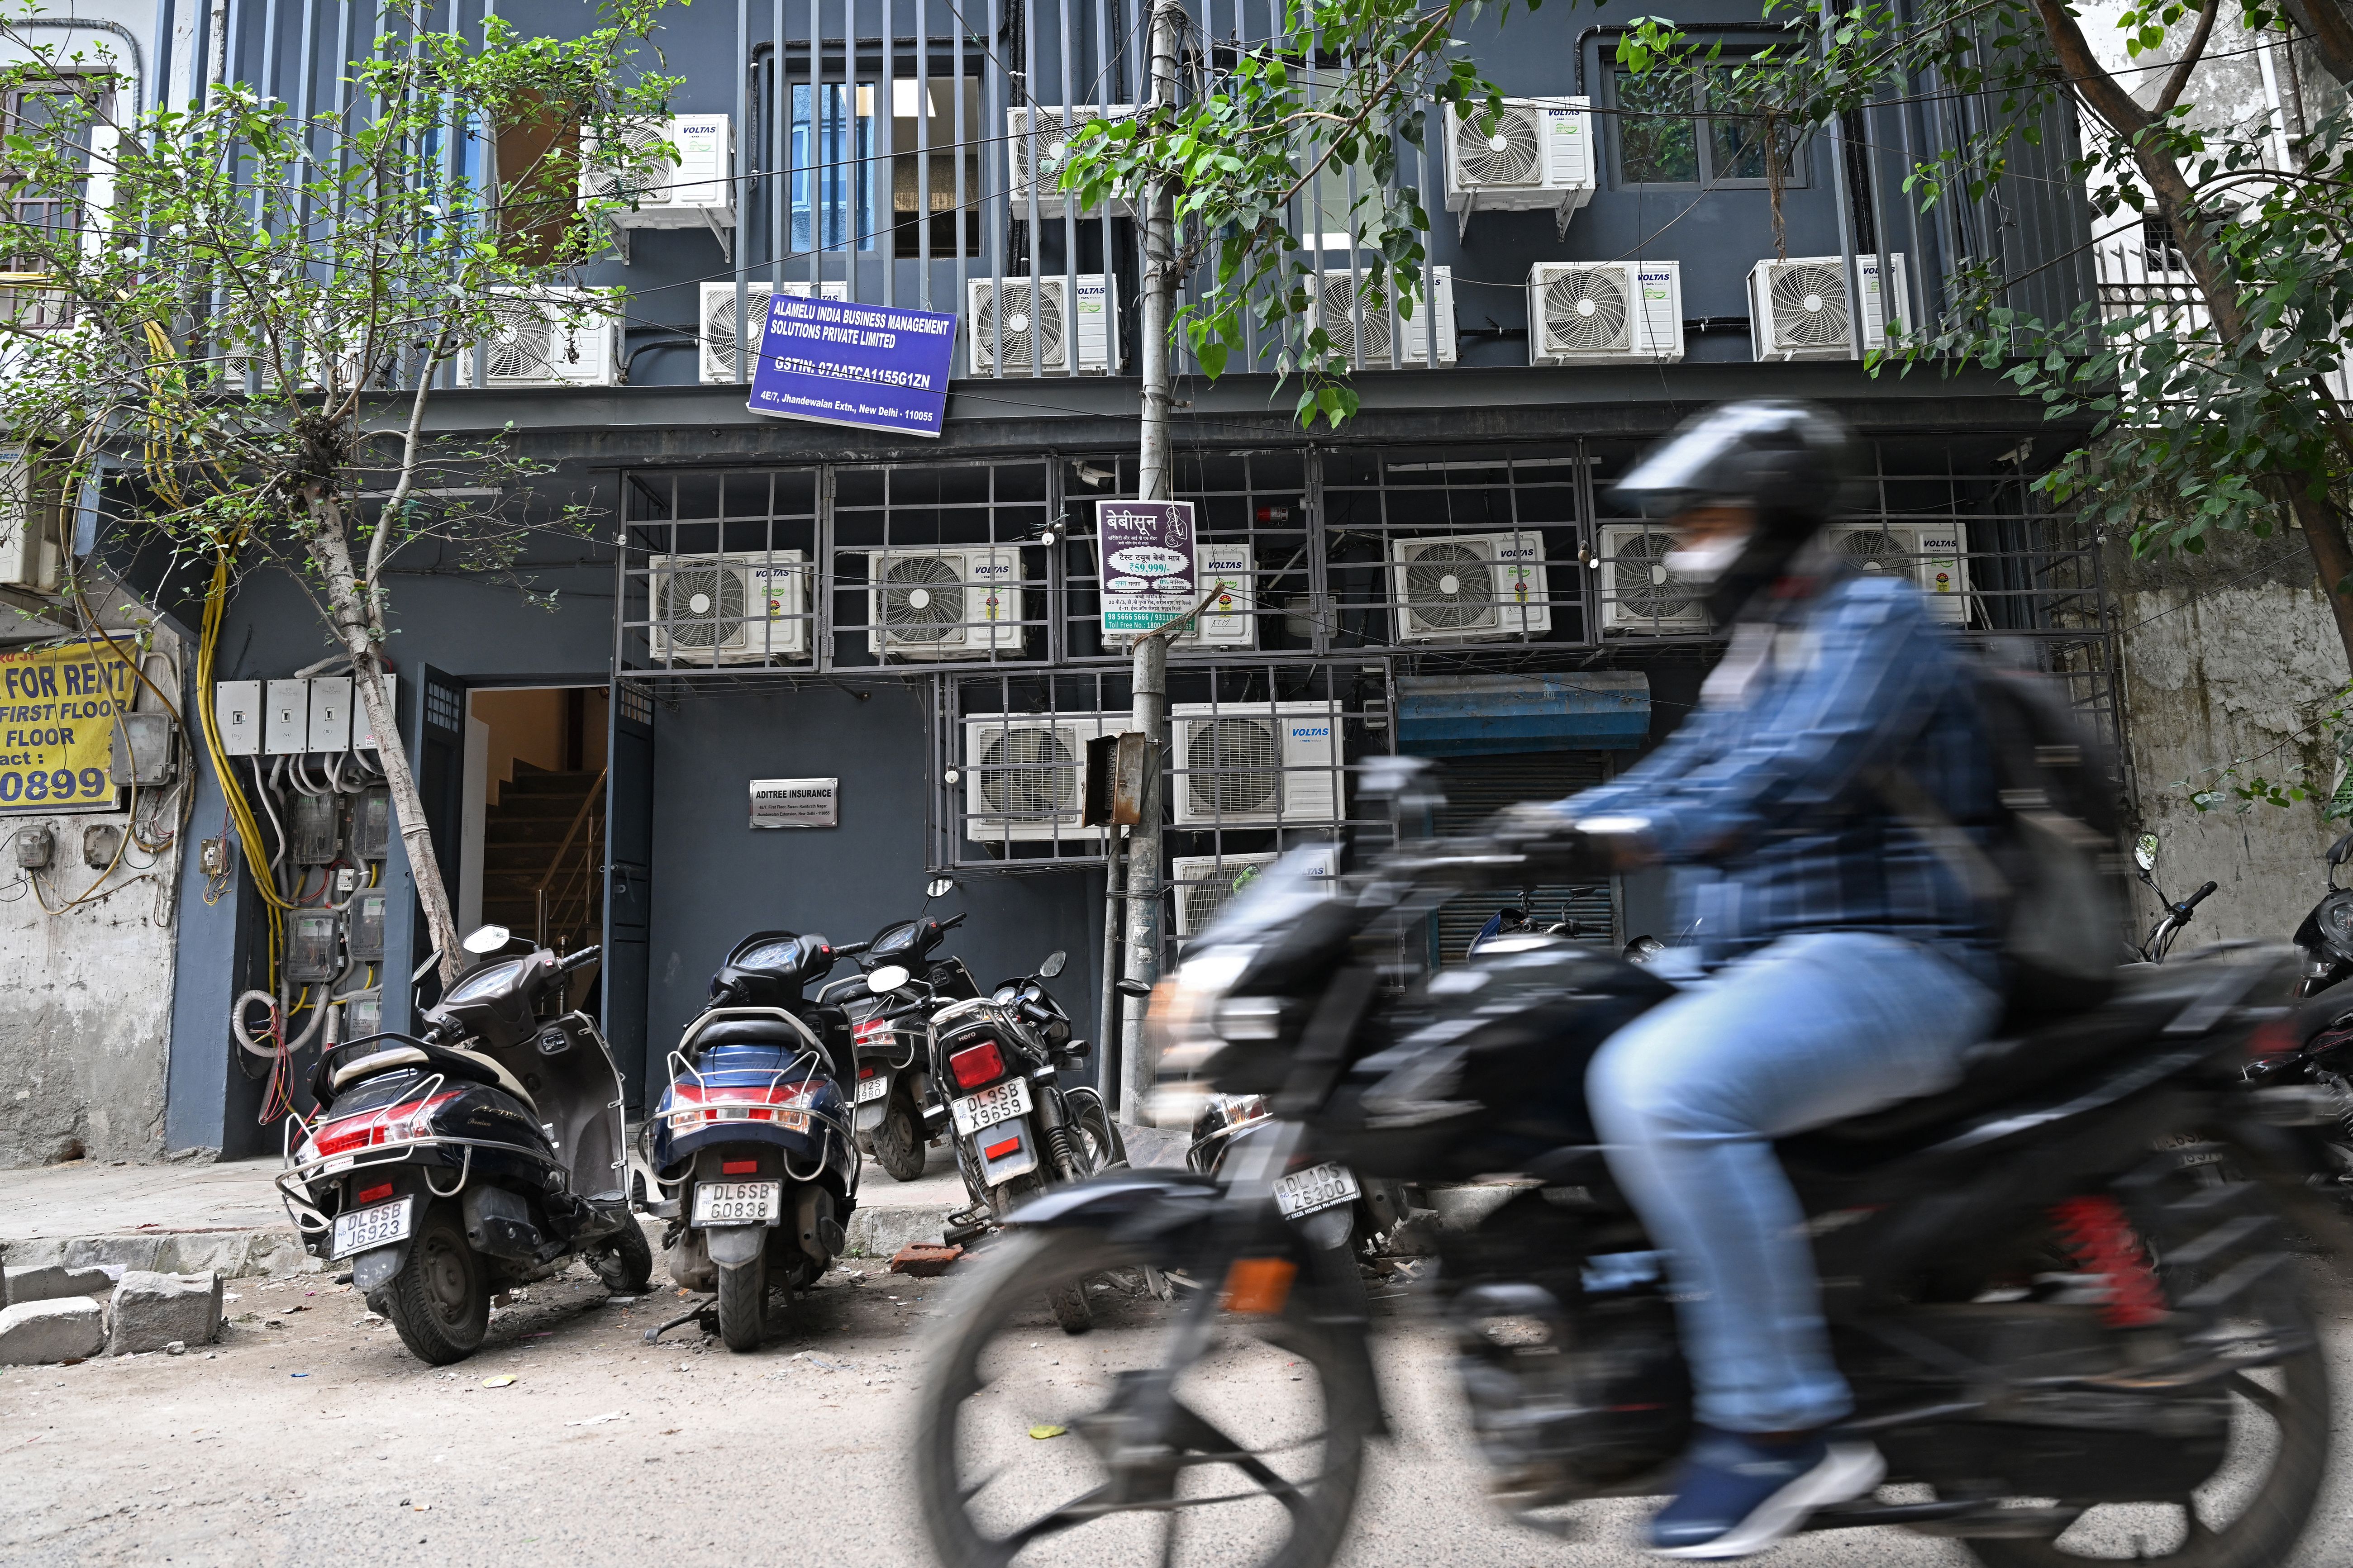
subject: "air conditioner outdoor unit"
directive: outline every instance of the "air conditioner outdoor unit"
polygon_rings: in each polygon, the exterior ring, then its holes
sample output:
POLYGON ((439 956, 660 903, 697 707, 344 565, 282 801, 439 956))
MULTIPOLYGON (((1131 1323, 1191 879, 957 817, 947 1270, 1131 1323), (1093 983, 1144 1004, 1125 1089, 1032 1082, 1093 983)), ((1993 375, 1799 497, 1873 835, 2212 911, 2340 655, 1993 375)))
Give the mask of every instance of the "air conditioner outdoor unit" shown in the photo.
POLYGON ((762 554, 685 554, 655 556, 650 563, 648 635, 650 658, 657 663, 707 664, 760 663, 774 658, 806 658, 808 649, 807 568, 804 551, 790 548, 762 554))
POLYGON ((1196 599, 1215 584, 1219 595, 1173 639, 1177 647, 1252 647, 1256 646, 1256 618, 1251 613, 1254 604, 1253 560, 1249 544, 1241 542, 1196 542, 1196 599))
MULTIPOLYGON (((1833 256, 1757 261, 1749 276, 1753 355, 1757 361, 1834 360, 1855 357, 1846 258, 1833 256)), ((1862 353, 1885 347, 1883 292, 1880 285, 1877 254, 1854 258, 1855 273, 1861 278, 1862 300, 1862 353)), ((1894 277, 1892 293, 1899 325, 1911 314, 1905 258, 1899 253, 1888 258, 1894 277)))
POLYGON ((1832 524, 1823 531, 1828 547, 1863 573, 1907 575, 1927 597, 1930 616, 1945 624, 1966 625, 1969 617, 1970 597, 1965 525, 1952 522, 1926 523, 1888 521, 1832 524))
POLYGON ((1676 547, 1672 535, 1662 529, 1646 524, 1603 524, 1599 529, 1602 627, 1606 631, 1655 634, 1684 633, 1705 630, 1709 624, 1704 590, 1672 574, 1664 564, 1664 557, 1676 547))
MULTIPOLYGON (((1240 890, 1234 885, 1247 874, 1261 871, 1281 858, 1281 851, 1252 851, 1213 856, 1174 857, 1167 862, 1175 897, 1176 935, 1188 938, 1202 933, 1240 890)), ((1321 859, 1310 867, 1312 874, 1324 879, 1324 887, 1336 891, 1337 845, 1310 846, 1321 859)))
POLYGON ((1529 275, 1530 363, 1538 365, 1680 361, 1683 355, 1679 261, 1538 263, 1529 275))
POLYGON ((972 374, 997 374, 1000 346, 1006 374, 1070 374, 1073 337, 1079 372, 1108 372, 1117 334, 1115 297, 1101 273, 1077 277, 1078 307, 1075 315, 1069 308, 1069 278, 1058 274, 1041 278, 970 279, 965 320, 972 374), (1000 322, 997 308, 1000 291, 1006 307, 1000 322))
MULTIPOLYGON (((1008 110, 1008 142, 1011 162, 1010 213, 1015 221, 1026 221, 1029 215, 1032 186, 1039 217, 1060 217, 1074 200, 1074 194, 1059 189, 1057 184, 1070 151, 1071 141, 1083 125, 1099 120, 1134 117, 1137 110, 1134 105, 1113 105, 1106 107, 1024 106, 1008 110)), ((1127 195, 1112 195, 1102 208, 1082 209, 1082 216, 1133 216, 1134 204, 1127 195)))
POLYGON ((750 380, 748 360, 755 357, 774 295, 805 298, 814 296, 829 300, 848 300, 849 286, 845 280, 829 280, 813 285, 807 282, 748 282, 744 287, 745 329, 754 353, 742 355, 736 335, 735 285, 732 282, 706 282, 701 285, 700 372, 704 384, 741 384, 750 380))
POLYGON ((628 208, 613 214, 610 221, 621 228, 731 227, 735 222, 732 185, 733 146, 730 117, 724 114, 702 114, 648 120, 630 125, 622 134, 635 167, 599 159, 594 137, 583 138, 582 195, 627 203, 628 208))
POLYGON ((66 557, 65 509, 55 479, 44 478, 46 466, 23 448, 0 448, 0 585, 45 595, 56 591, 62 580, 66 557))
POLYGON ((950 659, 983 657, 995 650, 1018 651, 1023 644, 1021 573, 1018 548, 978 546, 870 552, 868 598, 869 647, 875 655, 917 659, 950 659))
MULTIPOLYGON (((576 288, 551 288, 529 293, 501 289, 492 310, 505 323, 484 348, 486 384, 501 387, 611 386, 617 384, 621 365, 622 317, 619 290, 576 288)), ((459 356, 457 376, 461 386, 475 384, 475 348, 468 348, 459 356)))
POLYGON ((1589 200, 1597 185, 1588 100, 1582 98, 1504 99, 1500 113, 1491 118, 1482 104, 1465 117, 1451 104, 1445 110, 1447 209, 1459 215, 1463 231, 1473 211, 1551 210, 1564 234, 1569 218, 1589 200))
POLYGON ((1543 539, 1535 531, 1395 539, 1390 550, 1400 641, 1418 642, 1479 640, 1549 634, 1552 625, 1543 539))
POLYGON ((1343 269, 1322 272, 1318 296, 1311 312, 1312 324, 1323 326, 1336 350, 1358 368, 1388 368, 1391 361, 1391 314, 1397 312, 1397 359, 1400 365, 1429 364, 1430 323, 1437 322, 1437 363, 1453 364, 1458 357, 1451 267, 1427 268, 1424 292, 1410 319, 1403 315, 1393 296, 1377 306, 1366 300, 1360 332, 1354 303, 1364 286, 1364 274, 1343 269))
POLYGON ((1101 839, 1103 830, 1082 826, 1083 770, 1086 742, 1127 728, 1125 714, 1059 713, 1047 715, 1010 714, 965 719, 963 759, 966 839, 977 843, 1101 839))
POLYGON ((1271 704, 1178 704, 1170 709, 1172 765, 1184 771, 1174 780, 1176 826, 1199 827, 1303 826, 1336 821, 1340 795, 1335 773, 1340 760, 1338 711, 1326 702, 1271 704))

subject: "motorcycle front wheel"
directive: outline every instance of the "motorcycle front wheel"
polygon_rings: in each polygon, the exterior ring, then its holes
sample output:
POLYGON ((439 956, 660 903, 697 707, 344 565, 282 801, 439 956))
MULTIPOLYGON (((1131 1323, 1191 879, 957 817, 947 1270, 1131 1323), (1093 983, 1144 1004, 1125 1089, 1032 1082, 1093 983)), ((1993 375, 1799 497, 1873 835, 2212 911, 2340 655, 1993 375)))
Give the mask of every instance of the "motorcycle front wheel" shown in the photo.
POLYGON ((591 1253, 587 1260, 592 1271, 607 1289, 617 1295, 641 1295, 649 1288, 653 1260, 650 1244, 633 1215, 606 1249, 591 1253))
POLYGON ((927 1160, 927 1146, 922 1132, 919 1114, 910 1093, 894 1084, 882 1120, 871 1136, 874 1156, 886 1173, 898 1182, 912 1182, 923 1176, 927 1160))
POLYGON ((1181 1310, 1143 1291, 1107 1293, 1093 1334, 1079 1344, 1059 1343, 1050 1366, 1036 1352, 1041 1284, 1049 1295, 1100 1277, 1136 1278, 1163 1260, 1141 1247, 1111 1245, 1096 1233, 1071 1231, 1008 1236, 966 1287, 923 1385, 917 1470, 921 1507, 934 1547, 946 1568, 1113 1567, 1124 1563, 1204 1568, 1324 1568, 1337 1551, 1358 1494, 1365 1441, 1376 1426, 1377 1403, 1364 1364, 1297 1296, 1277 1315, 1221 1314, 1205 1352, 1176 1373, 1165 1461, 1137 1469, 1126 1426, 1181 1310))

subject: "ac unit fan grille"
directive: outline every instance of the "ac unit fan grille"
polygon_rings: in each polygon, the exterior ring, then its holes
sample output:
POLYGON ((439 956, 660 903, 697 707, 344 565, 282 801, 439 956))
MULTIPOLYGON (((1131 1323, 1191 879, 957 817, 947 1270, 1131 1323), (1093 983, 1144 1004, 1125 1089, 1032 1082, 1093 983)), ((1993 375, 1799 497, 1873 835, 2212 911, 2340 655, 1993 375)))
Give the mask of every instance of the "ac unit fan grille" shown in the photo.
POLYGON ((1041 821, 1067 816, 1075 809, 1078 783, 1077 758, 1060 735, 1050 729, 1024 727, 988 735, 978 765, 978 788, 989 812, 1017 821, 1041 821))
POLYGON ((1915 555, 1902 540, 1883 530, 1867 530, 1846 534, 1836 540, 1836 552, 1859 570, 1869 573, 1882 573, 1911 578, 1915 555))
POLYGON ((1215 816, 1238 816, 1267 812, 1274 807, 1281 786, 1281 750, 1274 732, 1267 721, 1250 719, 1222 718, 1195 721, 1187 749, 1187 787, 1197 811, 1215 816))
POLYGON ((964 584, 950 562, 934 557, 913 557, 892 562, 885 570, 882 603, 884 623, 892 637, 902 642, 941 642, 965 619, 964 584))
POLYGON ((733 571, 721 568, 677 568, 667 573, 662 581, 657 620, 669 641, 679 647, 705 648, 714 647, 743 623, 746 602, 741 578, 733 571))
POLYGON ((1769 300, 1775 345, 1790 349, 1842 347, 1848 340, 1849 325, 1845 282, 1839 267, 1811 263, 1778 265, 1769 275, 1769 300))
POLYGON ((1548 279, 1542 286, 1542 329, 1546 342, 1554 353, 1596 353, 1630 351, 1632 344, 1633 312, 1621 274, 1596 268, 1567 272, 1548 279))
POLYGON ((1007 367, 1056 368, 1062 364, 1065 330, 1060 298, 1051 288, 1034 292, 1029 281, 1004 280, 981 293, 972 329, 983 353, 1007 367), (998 305, 1003 304, 1001 338, 998 305))
POLYGON ((1453 150, 1460 176, 1465 184, 1486 185, 1529 185, 1537 182, 1540 167, 1540 139, 1536 112, 1527 107, 1507 107, 1499 117, 1479 112, 1457 120, 1453 150))
POLYGON ((1362 308, 1361 333, 1356 318, 1356 279, 1345 276, 1324 279, 1319 323, 1326 332, 1335 351, 1351 363, 1386 363, 1391 356, 1391 339, 1388 306, 1367 299, 1362 308))
POLYGON ((636 202, 663 192, 672 176, 662 150, 668 140, 663 127, 638 127, 626 133, 623 142, 626 160, 634 166, 624 170, 610 163, 596 164, 591 175, 591 188, 599 198, 636 202))
POLYGON ((487 373, 491 379, 544 380, 554 377, 554 329, 553 323, 536 310, 501 311, 507 319, 491 342, 487 357, 487 373))
POLYGON ((766 290, 747 289, 745 302, 744 341, 739 344, 736 329, 735 300, 732 289, 714 294, 702 323, 702 339, 714 367, 729 376, 738 374, 742 347, 760 342, 770 301, 766 290))
POLYGON ((1494 614, 1495 597, 1492 564, 1479 551, 1469 545, 1441 541, 1418 549, 1407 569, 1407 609, 1417 620, 1433 630, 1457 630, 1491 624, 1494 614))
POLYGON ((1204 879, 1186 885, 1183 889, 1187 931, 1197 935, 1206 931, 1239 893, 1236 882, 1245 878, 1254 879, 1260 870, 1257 866, 1229 864, 1209 869, 1204 879))
POLYGON ((1675 547, 1672 535, 1649 531, 1620 542, 1611 568, 1612 595, 1624 615, 1642 620, 1672 620, 1686 614, 1700 595, 1666 568, 1663 558, 1675 547))

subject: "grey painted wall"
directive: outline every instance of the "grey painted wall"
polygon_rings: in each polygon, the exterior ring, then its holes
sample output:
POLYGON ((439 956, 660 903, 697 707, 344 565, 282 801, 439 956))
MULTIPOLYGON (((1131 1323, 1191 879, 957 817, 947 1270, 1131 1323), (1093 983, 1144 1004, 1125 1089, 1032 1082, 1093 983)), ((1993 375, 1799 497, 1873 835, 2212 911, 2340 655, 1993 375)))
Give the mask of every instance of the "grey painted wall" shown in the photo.
MULTIPOLYGON (((663 1057, 706 1000, 710 976, 733 943, 759 928, 819 931, 838 942, 864 940, 884 924, 911 916, 923 899, 926 745, 923 688, 874 684, 868 700, 829 685, 775 695, 719 695, 657 709, 648 1088, 663 1081, 663 1057), (752 831, 747 825, 750 778, 832 776, 840 778, 841 826, 834 829, 752 831)), ((970 874, 932 912, 970 914, 943 951, 961 956, 982 985, 1031 970, 1054 948, 1068 951, 1070 966, 1050 989, 1073 1016, 1075 1034, 1094 1039, 1100 951, 1101 873, 1065 871, 1035 875, 970 874)))

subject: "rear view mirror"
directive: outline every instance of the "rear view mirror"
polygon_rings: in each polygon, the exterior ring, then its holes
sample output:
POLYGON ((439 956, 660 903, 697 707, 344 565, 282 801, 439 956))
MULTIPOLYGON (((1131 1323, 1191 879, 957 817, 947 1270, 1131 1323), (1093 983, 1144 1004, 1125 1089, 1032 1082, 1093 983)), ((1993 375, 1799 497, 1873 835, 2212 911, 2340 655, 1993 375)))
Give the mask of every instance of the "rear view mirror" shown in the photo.
POLYGON ((2154 833, 2144 833, 2136 839, 2133 854, 2135 863, 2144 874, 2152 871, 2157 862, 2158 854, 2158 839, 2154 833))
POLYGON ((1147 998, 1151 995, 1153 987, 1145 982, 1124 977, 1114 983, 1114 990, 1120 994, 1139 998, 1147 998))
POLYGON ((1049 955, 1039 967, 1038 973, 1039 978, 1051 979, 1062 973, 1066 963, 1066 952, 1058 950, 1049 955))
POLYGON ((486 955, 497 952, 507 945, 512 937, 510 930, 502 925, 488 924, 478 929, 462 940, 461 945, 466 952, 478 955, 486 955))
POLYGON ((2349 833, 2337 841, 2327 852, 2327 862, 2331 868, 2343 864, 2349 858, 2353 858, 2353 833, 2349 833))
POLYGON ((944 896, 957 886, 953 879, 942 877, 932 879, 926 886, 926 899, 935 900, 944 896))
POLYGON ((866 984, 871 994, 880 995, 894 991, 907 984, 911 977, 909 970, 901 965, 888 964, 876 967, 866 975, 866 984))

